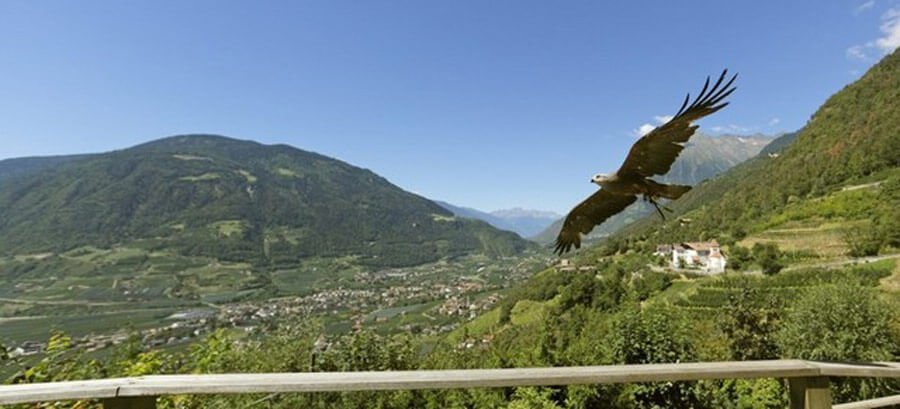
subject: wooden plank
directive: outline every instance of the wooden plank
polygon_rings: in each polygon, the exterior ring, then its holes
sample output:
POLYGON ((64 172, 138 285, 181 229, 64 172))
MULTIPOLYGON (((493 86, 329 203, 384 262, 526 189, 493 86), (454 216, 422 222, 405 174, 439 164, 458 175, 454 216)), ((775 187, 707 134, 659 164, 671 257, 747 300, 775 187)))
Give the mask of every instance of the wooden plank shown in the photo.
POLYGON ((790 409, 832 409, 832 402, 829 378, 822 376, 817 377, 795 378, 789 378, 789 389, 790 409))
POLYGON ((788 383, 789 405, 789 409, 805 409, 806 403, 805 394, 807 379, 809 378, 789 378, 788 383))
POLYGON ((580 384, 599 384, 746 378, 813 378, 829 376, 870 377, 900 377, 900 363, 848 364, 825 363, 796 360, 772 361, 721 362, 577 367, 493 369, 466 370, 321 373, 224 374, 218 375, 164 375, 100 380, 0 386, 0 404, 121 397, 155 396, 174 394, 213 394, 333 391, 390 390, 466 388, 580 384))
POLYGON ((465 370, 317 373, 222 374, 218 375, 166 375, 142 377, 120 388, 119 396, 134 396, 180 394, 215 394, 281 392, 301 392, 432 389, 583 384, 600 384, 735 378, 790 377, 813 377, 819 375, 819 369, 802 361, 749 361, 745 362, 727 362, 607 366, 465 370))
POLYGON ((829 377, 823 377, 810 378, 806 388, 806 409, 832 409, 832 400, 829 377))
POLYGON ((104 399, 102 403, 104 409, 155 409, 157 397, 153 396, 142 396, 140 397, 121 397, 108 399, 104 399))
POLYGON ((0 386, 0 404, 8 404, 38 402, 68 400, 73 400, 115 397, 119 387, 128 381, 122 379, 107 379, 103 380, 75 381, 47 383, 5 385, 0 386))
POLYGON ((856 363, 855 364, 843 363, 811 362, 811 364, 820 368, 822 376, 858 377, 890 377, 895 378, 900 377, 900 364, 892 362, 856 363))
POLYGON ((854 402, 835 405, 832 407, 835 409, 872 409, 890 407, 900 406, 900 395, 895 395, 893 396, 885 397, 861 401, 854 402))

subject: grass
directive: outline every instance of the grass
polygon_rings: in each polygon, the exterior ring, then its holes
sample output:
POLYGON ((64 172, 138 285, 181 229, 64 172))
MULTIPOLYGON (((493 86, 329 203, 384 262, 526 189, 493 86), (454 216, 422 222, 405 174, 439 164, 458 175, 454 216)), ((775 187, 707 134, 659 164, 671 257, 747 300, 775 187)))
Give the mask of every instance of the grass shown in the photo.
POLYGON ((241 220, 223 220, 215 222, 210 225, 213 229, 215 229, 220 236, 229 237, 233 235, 241 234, 245 228, 245 222, 241 220))
POLYGON ((473 320, 458 328, 450 332, 446 337, 446 341, 454 344, 462 341, 463 335, 466 333, 477 336, 492 332, 498 328, 498 323, 500 315, 500 311, 499 308, 495 308, 490 311, 480 315, 473 320))
POLYGON ((810 252, 819 258, 832 259, 844 257, 848 250, 844 237, 844 232, 850 227, 859 223, 854 221, 845 222, 830 222, 808 227, 801 227, 774 229, 767 230, 748 236, 738 244, 750 248, 756 243, 773 243, 778 245, 781 250, 797 252, 810 252))
POLYGON ((770 229, 780 226, 795 224, 799 222, 811 222, 819 224, 825 221, 840 221, 866 219, 875 209, 879 202, 877 197, 879 190, 877 185, 871 184, 864 188, 852 188, 835 192, 818 199, 797 201, 786 205, 781 211, 769 218, 763 225, 763 229, 770 229))
POLYGON ((298 175, 297 173, 289 169, 285 168, 277 168, 276 170, 276 174, 283 176, 290 177, 297 177, 298 175))
POLYGON ((177 159, 189 161, 194 160, 212 161, 212 159, 207 157, 191 155, 179 154, 174 154, 173 157, 177 159))
POLYGON ((245 177, 248 183, 254 183, 257 181, 257 177, 253 175, 248 171, 241 169, 237 171, 238 173, 245 177))
POLYGON ((702 279, 690 279, 686 280, 682 279, 673 280, 671 285, 666 289, 653 297, 652 300, 656 301, 660 301, 668 303, 672 303, 676 300, 684 298, 689 294, 696 291, 696 289, 702 279))
POLYGON ((37 261, 42 260, 53 255, 53 253, 39 253, 37 254, 18 255, 14 256, 14 260, 19 261, 37 261))
POLYGON ((180 177, 179 180, 186 181, 206 181, 219 179, 222 176, 217 173, 212 172, 208 172, 197 176, 188 176, 180 177))
POLYGON ((749 247, 756 243, 775 243, 784 251, 805 252, 813 254, 818 258, 831 259, 843 258, 848 250, 844 237, 846 230, 860 225, 871 219, 872 215, 878 212, 881 179, 849 186, 816 199, 804 200, 793 198, 775 214, 768 217, 751 230, 757 232, 742 240, 739 244, 749 247))
POLYGON ((880 282, 880 287, 886 291, 892 293, 896 293, 900 292, 900 262, 895 262, 894 268, 891 275, 882 279, 880 282))

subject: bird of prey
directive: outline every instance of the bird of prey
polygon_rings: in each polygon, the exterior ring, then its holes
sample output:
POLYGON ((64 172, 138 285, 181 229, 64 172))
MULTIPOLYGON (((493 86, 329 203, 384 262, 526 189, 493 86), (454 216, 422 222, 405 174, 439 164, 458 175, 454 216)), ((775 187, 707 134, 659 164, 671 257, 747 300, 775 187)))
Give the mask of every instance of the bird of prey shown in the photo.
POLYGON ((698 96, 692 102, 688 92, 681 107, 671 120, 641 137, 632 147, 622 166, 613 174, 597 174, 590 180, 602 188, 573 208, 566 217, 555 244, 555 252, 561 256, 573 247, 580 248, 582 234, 587 234, 595 227, 635 202, 639 196, 653 205, 661 217, 666 218, 657 202, 658 198, 675 200, 692 188, 680 185, 667 185, 656 182, 650 177, 666 174, 698 126, 692 123, 725 107, 729 102, 721 102, 736 89, 732 85, 738 75, 733 76, 723 85, 727 75, 727 68, 711 88, 709 76, 698 96))

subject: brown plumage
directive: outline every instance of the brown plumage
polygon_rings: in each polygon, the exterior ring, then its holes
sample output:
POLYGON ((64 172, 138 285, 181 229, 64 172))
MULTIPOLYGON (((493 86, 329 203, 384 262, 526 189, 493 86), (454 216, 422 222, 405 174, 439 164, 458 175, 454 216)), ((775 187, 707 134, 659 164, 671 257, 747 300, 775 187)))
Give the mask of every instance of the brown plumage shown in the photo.
POLYGON ((635 202, 638 195, 655 206, 659 214, 664 217, 656 198, 675 200, 689 190, 690 186, 664 185, 649 179, 654 176, 666 174, 698 126, 692 123, 725 107, 729 103, 721 102, 737 88, 731 86, 738 75, 733 76, 723 85, 727 73, 726 69, 711 88, 709 76, 698 96, 691 102, 688 93, 681 107, 671 120, 646 134, 633 145, 623 164, 614 175, 597 174, 590 181, 599 185, 601 189, 573 208, 566 217, 555 244, 555 253, 562 255, 573 247, 580 248, 582 234, 587 234, 595 227, 635 202))

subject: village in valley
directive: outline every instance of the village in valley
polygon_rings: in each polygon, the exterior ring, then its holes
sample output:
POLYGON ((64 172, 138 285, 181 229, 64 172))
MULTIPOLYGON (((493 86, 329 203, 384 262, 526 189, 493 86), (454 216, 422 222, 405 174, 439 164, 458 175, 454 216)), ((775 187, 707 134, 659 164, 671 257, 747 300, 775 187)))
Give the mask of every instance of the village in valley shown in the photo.
MULTIPOLYGON (((490 310, 501 300, 506 289, 529 276, 535 265, 554 265, 557 271, 591 273, 597 269, 592 265, 579 265, 568 259, 554 259, 544 255, 534 254, 528 258, 503 260, 498 263, 487 263, 466 259, 408 268, 397 268, 357 272, 350 282, 337 283, 309 294, 221 304, 206 303, 170 314, 158 325, 140 329, 122 329, 107 333, 90 333, 73 336, 72 345, 91 352, 119 345, 134 337, 147 347, 164 347, 185 344, 218 328, 232 328, 248 333, 262 325, 280 320, 304 317, 319 317, 335 334, 367 328, 401 331, 429 336, 450 332, 461 324, 490 310)), ((719 244, 714 240, 709 242, 689 242, 659 245, 653 255, 666 260, 668 271, 701 274, 723 273, 727 262, 719 244)), ((26 340, 9 347, 10 356, 28 356, 40 354, 46 347, 46 341, 26 340)))
MULTIPOLYGON (((534 253, 527 257, 493 260, 489 262, 481 257, 467 257, 419 266, 356 272, 350 280, 336 280, 309 294, 219 304, 204 302, 168 315, 156 325, 145 328, 124 328, 104 333, 74 334, 71 341, 74 346, 89 352, 99 351, 136 339, 145 347, 177 347, 222 328, 248 333, 281 320, 317 318, 335 335, 366 328, 378 331, 401 331, 428 336, 446 333, 494 307, 503 297, 503 293, 514 284, 526 279, 537 266, 552 263, 552 259, 541 253, 534 253)), ((25 357, 43 354, 47 346, 46 341, 24 340, 9 347, 9 356, 25 357)))

